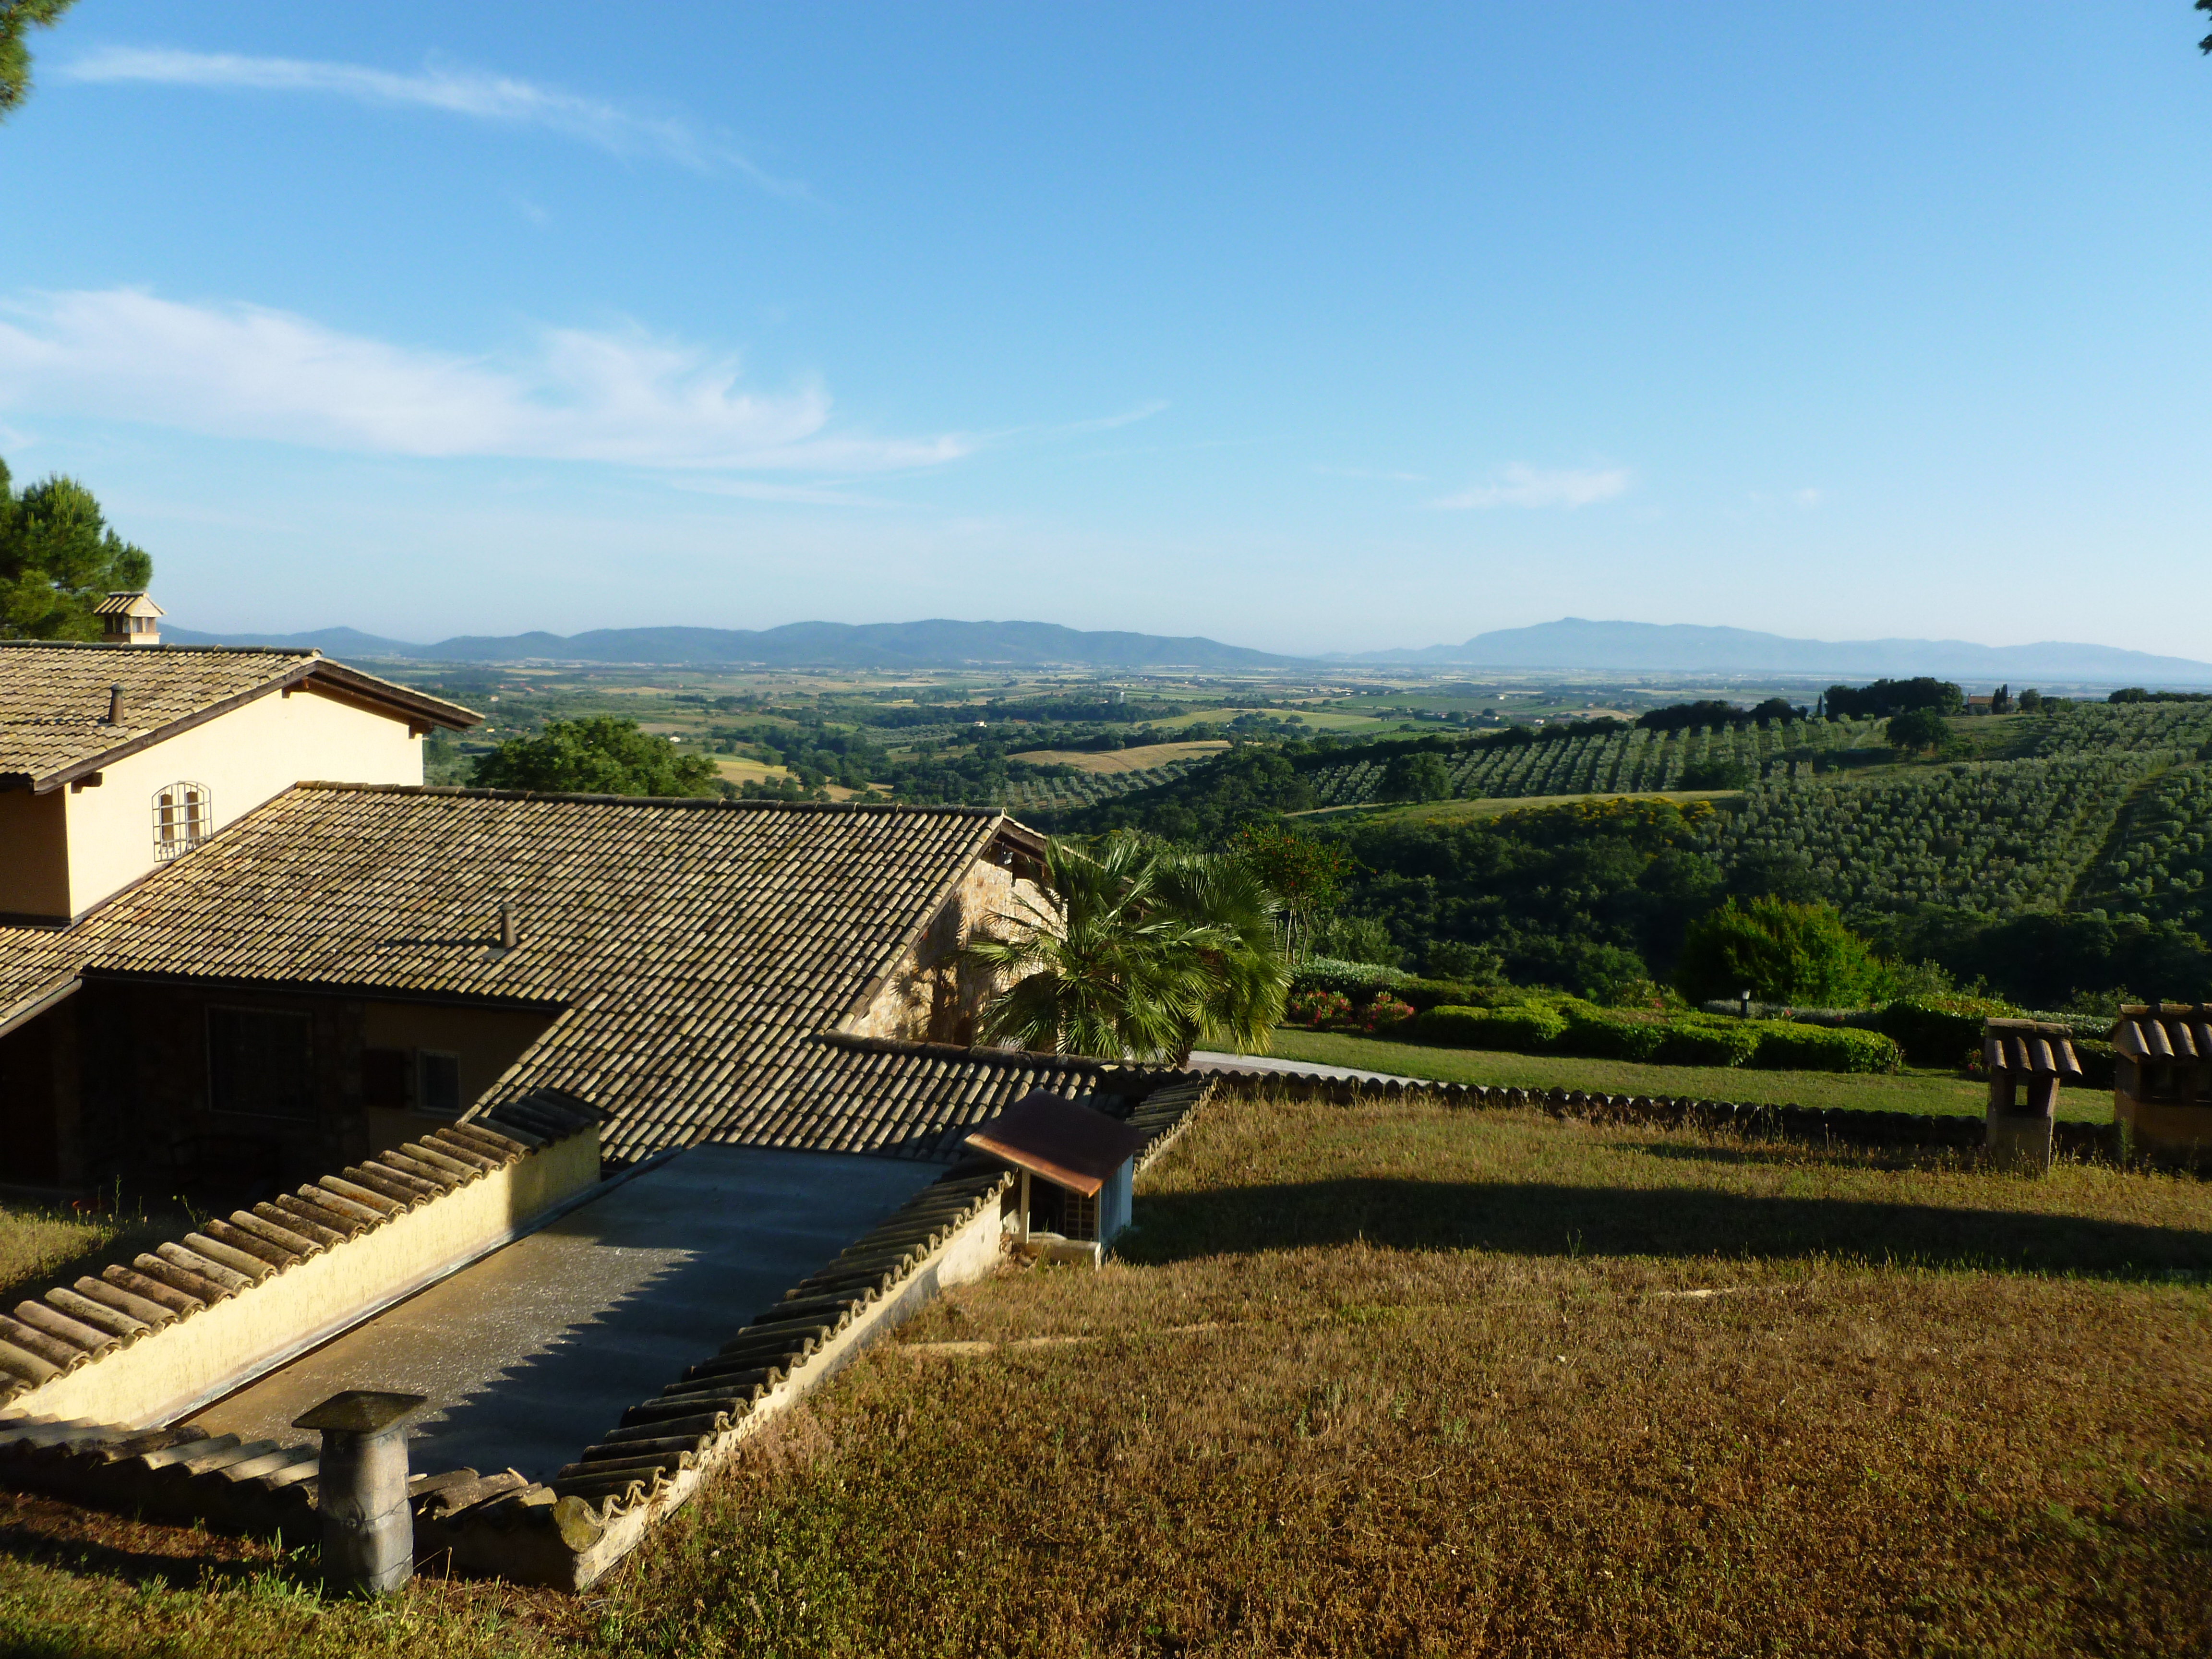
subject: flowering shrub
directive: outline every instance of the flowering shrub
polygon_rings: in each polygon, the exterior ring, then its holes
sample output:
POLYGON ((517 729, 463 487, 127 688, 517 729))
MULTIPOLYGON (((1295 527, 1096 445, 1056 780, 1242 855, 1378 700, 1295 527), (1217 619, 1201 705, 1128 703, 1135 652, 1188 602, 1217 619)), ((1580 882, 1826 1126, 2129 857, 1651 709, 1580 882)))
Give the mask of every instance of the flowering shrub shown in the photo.
POLYGON ((1348 998, 1340 992, 1322 988, 1309 988, 1293 992, 1285 1002, 1285 1017, 1291 1023, 1316 1027, 1344 1022, 1351 1017, 1351 1005, 1348 998))
POLYGON ((1378 1034, 1395 1030, 1414 1018, 1416 1011, 1407 1003, 1386 991, 1378 994, 1363 1010, 1360 1018, 1361 1029, 1370 1033, 1378 1034))

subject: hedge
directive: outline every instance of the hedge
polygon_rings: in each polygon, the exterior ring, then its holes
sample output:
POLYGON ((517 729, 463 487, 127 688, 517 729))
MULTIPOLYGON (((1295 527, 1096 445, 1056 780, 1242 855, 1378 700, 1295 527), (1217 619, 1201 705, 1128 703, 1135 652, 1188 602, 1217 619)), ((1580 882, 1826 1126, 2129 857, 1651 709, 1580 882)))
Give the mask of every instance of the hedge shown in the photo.
POLYGON ((1492 1047, 1505 1034, 1492 1032, 1489 1011, 1480 1007, 1447 1006, 1433 1006, 1419 1012, 1413 1024, 1413 1030, 1419 1040, 1440 1046, 1476 1048, 1492 1047))
POLYGON ((1662 1020, 1619 1014, 1567 998, 1553 1008, 1535 1005, 1493 1009, 1439 1004, 1420 1012, 1411 1025, 1414 1038, 1434 1044, 1515 1053, 1547 1053, 1656 1064, 1876 1073, 1894 1072, 1900 1060, 1897 1044, 1881 1034, 1850 1029, 1800 1026, 1788 1022, 1734 1020, 1693 1014, 1662 1020))
POLYGON ((1760 1068, 1869 1073, 1894 1073, 1899 1067, 1903 1054, 1896 1042, 1882 1033, 1851 1028, 1803 1025, 1788 1022, 1759 1022, 1764 1028, 1755 1056, 1750 1063, 1760 1068))
POLYGON ((1990 1018, 2020 1018, 2021 1011, 2000 1000, 1960 995, 1945 995, 1899 999, 1881 1009, 1879 1029, 1896 1042, 1913 1065, 1955 1068, 1967 1054, 1980 1048, 1984 1021, 1990 1018))

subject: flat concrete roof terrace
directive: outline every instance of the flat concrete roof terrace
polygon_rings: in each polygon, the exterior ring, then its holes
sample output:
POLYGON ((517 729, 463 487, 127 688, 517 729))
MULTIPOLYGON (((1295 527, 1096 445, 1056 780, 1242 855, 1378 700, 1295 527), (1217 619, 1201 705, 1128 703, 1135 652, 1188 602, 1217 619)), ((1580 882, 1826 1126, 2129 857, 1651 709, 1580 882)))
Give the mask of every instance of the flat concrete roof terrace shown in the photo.
POLYGON ((211 1432, 291 1443, 303 1437, 292 1421, 332 1395, 351 1389, 424 1394, 432 1402, 410 1434, 410 1465, 419 1474, 469 1466, 486 1474, 510 1468, 542 1482, 615 1425, 624 1410, 651 1396, 945 1171, 943 1164, 906 1159, 710 1145, 693 1147, 641 1171, 531 1235, 495 1252, 201 1411, 188 1419, 211 1432))

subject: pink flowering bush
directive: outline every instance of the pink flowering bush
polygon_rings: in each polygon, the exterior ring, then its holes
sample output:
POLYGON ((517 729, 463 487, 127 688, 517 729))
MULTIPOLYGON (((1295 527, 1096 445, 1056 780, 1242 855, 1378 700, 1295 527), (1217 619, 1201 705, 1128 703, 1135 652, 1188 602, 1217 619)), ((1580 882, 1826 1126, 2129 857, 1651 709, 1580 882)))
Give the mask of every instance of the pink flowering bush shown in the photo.
POLYGON ((1382 1034, 1395 1031, 1415 1018, 1415 1011, 1409 1004, 1386 992, 1380 992, 1362 1012, 1359 1022, 1361 1029, 1371 1034, 1382 1034))
POLYGON ((1351 1018, 1351 1004, 1342 993, 1325 988, 1313 988, 1293 992, 1285 1002, 1285 1018, 1292 1024, 1317 1027, 1345 1022, 1351 1018))

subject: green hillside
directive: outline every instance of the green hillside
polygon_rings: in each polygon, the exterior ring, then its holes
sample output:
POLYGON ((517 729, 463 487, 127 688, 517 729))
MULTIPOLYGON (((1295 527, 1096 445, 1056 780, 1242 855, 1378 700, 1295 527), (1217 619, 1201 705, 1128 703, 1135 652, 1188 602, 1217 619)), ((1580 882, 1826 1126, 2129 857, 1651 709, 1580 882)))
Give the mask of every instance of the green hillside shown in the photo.
POLYGON ((1578 989, 1666 976, 1686 920, 1730 894, 1828 900, 1885 950, 1904 960, 1929 960, 2039 1006, 2121 988, 2191 998, 2212 994, 2206 884, 2212 879, 2212 703, 2072 704, 2032 715, 1957 718, 1936 751, 1912 754, 1889 747, 1880 720, 1740 721, 1672 732, 1615 727, 1366 744, 1349 752, 1301 744, 1238 750, 1162 784, 1051 819, 1050 827, 1083 831, 1128 824, 1183 840, 1218 843, 1249 817, 1338 809, 1300 822, 1312 834, 1343 842, 1360 864, 1341 914, 1372 925, 1364 939, 1410 968, 1494 956, 1513 978, 1578 989), (1717 811, 1680 811, 1646 799, 1632 810, 1591 810, 1614 793, 1716 785, 1726 768, 1742 787, 1717 811), (1534 798, 1553 803, 1491 816, 1405 803, 1534 798))

